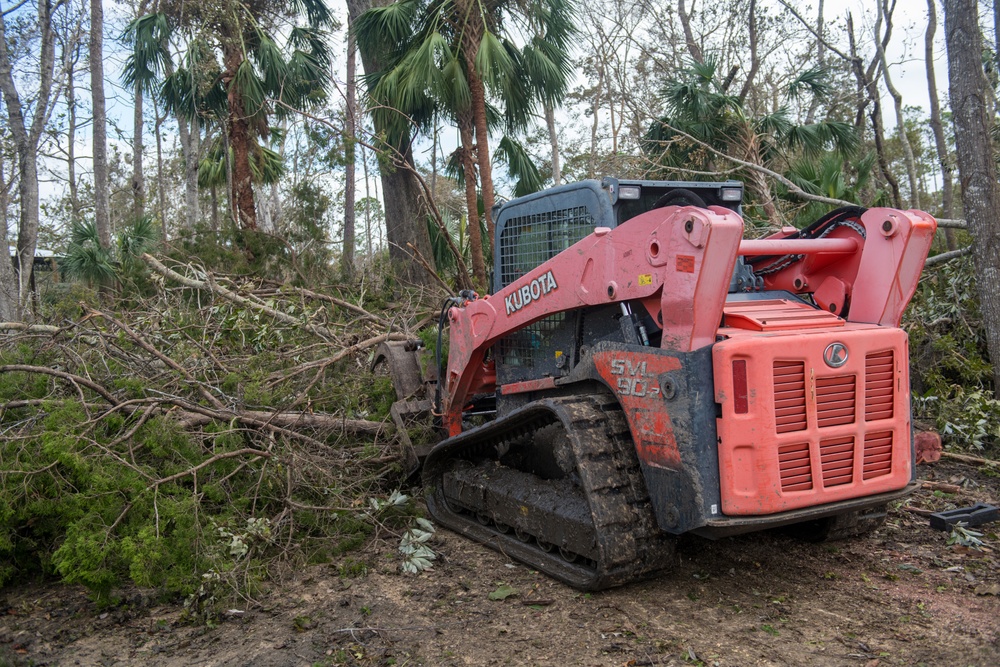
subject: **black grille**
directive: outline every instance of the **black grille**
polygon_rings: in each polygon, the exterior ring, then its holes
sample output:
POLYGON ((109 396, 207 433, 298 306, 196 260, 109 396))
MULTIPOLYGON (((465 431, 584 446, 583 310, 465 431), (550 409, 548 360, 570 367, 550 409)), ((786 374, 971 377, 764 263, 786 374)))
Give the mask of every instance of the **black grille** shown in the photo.
MULTIPOLYGON (((505 287, 593 232, 595 223, 587 207, 578 206, 558 210, 531 214, 513 218, 507 221, 500 235, 500 259, 501 285, 505 287)), ((501 340, 498 346, 503 365, 510 367, 504 375, 504 379, 531 377, 517 372, 514 368, 527 369, 534 368, 539 351, 544 351, 548 360, 551 336, 566 322, 566 313, 559 313, 528 326, 501 340)))
POLYGON ((508 220, 500 235, 501 287, 506 286, 593 232, 595 225, 588 208, 583 206, 525 215, 508 220))

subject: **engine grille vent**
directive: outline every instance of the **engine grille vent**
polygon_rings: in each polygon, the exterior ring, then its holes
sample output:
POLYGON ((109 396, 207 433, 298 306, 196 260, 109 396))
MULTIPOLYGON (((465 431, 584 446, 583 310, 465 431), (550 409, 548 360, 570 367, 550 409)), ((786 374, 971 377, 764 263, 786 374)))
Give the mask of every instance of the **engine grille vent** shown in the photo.
POLYGON ((807 424, 806 415, 806 390, 804 362, 788 361, 776 361, 773 366, 774 383, 775 417, 776 430, 778 434, 804 430, 807 424))
POLYGON ((783 492, 809 490, 813 487, 809 447, 809 443, 797 443, 778 447, 781 488, 783 492))
POLYGON ((850 436, 820 440, 820 451, 823 485, 827 488, 840 485, 849 484, 853 481, 854 451, 854 438, 850 436))
POLYGON ((881 352, 871 353, 866 356, 865 377, 865 421, 871 421, 882 419, 891 419, 894 415, 894 354, 892 350, 881 352))
POLYGON ((892 457, 893 435, 891 431, 866 434, 864 443, 863 480, 872 479, 890 474, 892 470, 892 457))
POLYGON ((856 399, 856 379, 854 375, 836 377, 818 378, 816 381, 817 423, 820 428, 839 425, 850 424, 855 421, 856 399))

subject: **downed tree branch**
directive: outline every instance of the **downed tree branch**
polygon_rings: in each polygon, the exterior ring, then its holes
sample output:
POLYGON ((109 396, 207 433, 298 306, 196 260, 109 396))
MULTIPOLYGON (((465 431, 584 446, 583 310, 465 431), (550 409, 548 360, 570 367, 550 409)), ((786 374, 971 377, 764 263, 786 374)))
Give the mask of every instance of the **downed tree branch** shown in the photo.
POLYGON ((214 281, 211 273, 206 273, 208 280, 203 281, 190 278, 172 270, 147 253, 143 253, 141 257, 145 263, 158 273, 187 287, 209 291, 239 305, 261 312, 280 321, 293 326, 297 326, 326 340, 334 339, 337 335, 325 327, 307 322, 235 293, 214 281))
MULTIPOLYGON (((246 419, 258 423, 267 423, 287 428, 294 427, 337 429, 353 434, 374 436, 391 433, 395 431, 393 424, 359 419, 350 419, 334 415, 302 412, 278 412, 272 413, 264 411, 231 412, 239 420, 246 419)), ((217 416, 183 411, 177 415, 181 427, 186 429, 206 425, 214 421, 227 421, 221 414, 217 416)))
POLYGON ((304 288, 283 285, 276 291, 279 293, 293 292, 314 299, 328 302, 334 305, 356 313, 365 318, 385 327, 390 326, 390 322, 382 318, 371 313, 362 307, 357 305, 330 295, 321 294, 304 288))
POLYGON ((230 410, 216 410, 186 401, 178 397, 165 396, 163 401, 173 404, 187 412, 203 415, 224 422, 235 420, 246 425, 268 430, 275 434, 283 435, 290 438, 297 439, 320 448, 328 447, 325 443, 305 434, 294 431, 272 423, 271 419, 278 413, 264 413, 268 418, 259 419, 242 412, 230 410))
POLYGON ((24 372, 50 375, 67 381, 74 385, 87 387, 99 395, 115 407, 120 403, 109 391, 100 385, 84 377, 46 367, 26 365, 5 365, 0 367, 0 373, 11 372, 24 372))
POLYGON ((146 490, 152 490, 161 485, 189 476, 194 475, 199 471, 221 460, 244 456, 250 456, 270 459, 272 456, 271 452, 249 448, 243 448, 243 449, 217 454, 191 468, 154 481, 146 490))
POLYGON ((446 295, 450 295, 453 291, 452 289, 430 265, 428 261, 423 256, 416 247, 409 243, 408 242, 407 246, 427 273, 432 276, 443 289, 446 295))
POLYGON ((5 331, 18 331, 30 333, 38 333, 55 334, 60 332, 63 328, 51 325, 29 324, 18 322, 0 322, 0 330, 5 331))
POLYGON ((968 229, 967 221, 962 219, 956 219, 938 218, 937 221, 939 228, 968 229))
POLYGON ((1000 467, 1000 461, 971 456, 969 455, 955 453, 944 451, 942 453, 942 457, 951 459, 967 463, 997 467, 1000 467))
POLYGON ((944 493, 955 494, 961 493, 963 491, 962 487, 958 485, 926 480, 921 480, 921 488, 936 491, 940 491, 944 493))
POLYGON ((926 517, 931 515, 935 513, 934 511, 920 508, 910 507, 902 507, 901 509, 906 512, 926 517))
POLYGON ((223 408, 223 404, 202 384, 196 381, 187 370, 171 358, 161 352, 131 329, 128 325, 111 316, 99 311, 88 308, 89 314, 106 320, 126 333, 135 343, 169 367, 179 373, 191 384, 197 387, 200 394, 217 409, 223 408))
POLYGON ((346 348, 329 358, 307 362, 283 371, 273 373, 266 378, 269 383, 284 380, 309 370, 328 366, 362 350, 371 348, 388 341, 400 341, 407 340, 407 335, 396 333, 390 333, 367 339, 346 348))
POLYGON ((925 268, 940 264, 948 261, 971 253, 973 250, 972 246, 942 253, 928 258, 925 262, 925 268))

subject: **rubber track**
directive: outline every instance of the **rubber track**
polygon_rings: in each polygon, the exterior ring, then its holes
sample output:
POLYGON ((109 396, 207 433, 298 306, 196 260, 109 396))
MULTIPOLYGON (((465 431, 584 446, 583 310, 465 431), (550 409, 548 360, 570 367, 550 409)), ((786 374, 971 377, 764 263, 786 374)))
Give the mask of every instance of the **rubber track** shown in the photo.
MULTIPOLYGON (((658 529, 626 420, 614 398, 607 394, 587 394, 572 397, 547 399, 535 402, 501 419, 444 441, 434 448, 425 462, 424 475, 428 509, 438 523, 500 551, 574 587, 585 590, 598 590, 645 578, 673 566, 674 539, 658 529), (511 535, 481 524, 471 515, 453 511, 444 497, 443 477, 456 460, 497 459, 496 450, 504 441, 529 437, 535 430, 554 423, 562 423, 577 462, 577 474, 593 520, 597 558, 584 564, 567 562, 555 551, 548 553, 511 535)), ((537 539, 556 543, 550 535, 535 535, 537 539)))

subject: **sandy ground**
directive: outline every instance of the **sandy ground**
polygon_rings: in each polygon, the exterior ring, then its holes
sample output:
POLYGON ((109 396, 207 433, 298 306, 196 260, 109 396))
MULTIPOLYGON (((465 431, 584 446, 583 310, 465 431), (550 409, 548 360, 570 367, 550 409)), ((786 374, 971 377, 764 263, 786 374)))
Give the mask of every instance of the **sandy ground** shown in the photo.
POLYGON ((962 485, 962 493, 951 495, 922 490, 890 515, 886 525, 867 537, 829 544, 807 544, 780 534, 764 533, 711 542, 691 537, 680 542, 675 570, 657 579, 595 594, 582 594, 457 535, 440 530, 433 545, 441 557, 433 569, 417 576, 400 574, 393 544, 376 540, 351 558, 369 563, 364 576, 341 577, 339 563, 313 567, 295 574, 211 628, 182 622, 182 606, 154 604, 140 591, 125 592, 123 605, 107 610, 96 609, 83 590, 59 585, 14 587, 0 592, 0 665, 284 666, 289 665, 861 665, 1000 665, 1000 523, 984 527, 986 546, 980 550, 946 544, 948 534, 929 529, 928 520, 912 509, 940 510, 982 502, 1000 504, 1000 478, 970 466, 943 462, 919 469, 923 478, 962 485), (515 591, 500 601, 488 597, 504 585, 515 591))

